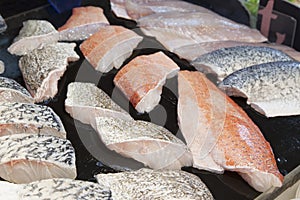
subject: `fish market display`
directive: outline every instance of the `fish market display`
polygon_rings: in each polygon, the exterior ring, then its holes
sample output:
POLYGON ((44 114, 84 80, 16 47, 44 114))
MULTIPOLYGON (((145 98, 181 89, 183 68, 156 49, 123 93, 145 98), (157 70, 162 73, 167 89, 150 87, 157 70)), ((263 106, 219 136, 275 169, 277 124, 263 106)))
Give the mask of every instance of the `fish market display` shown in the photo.
POLYGON ((210 200, 214 199, 212 195, 206 185, 196 176, 192 174, 182 171, 178 170, 160 170, 156 171, 144 168, 136 171, 116 173, 104 174, 100 174, 96 175, 96 178, 99 183, 107 185, 111 190, 112 194, 112 198, 116 200, 127 199, 173 199, 206 200, 210 200))
POLYGON ((172 52, 176 49, 183 46, 205 42, 222 41, 231 40, 245 42, 263 42, 267 40, 259 31, 237 23, 213 13, 197 12, 168 12, 166 13, 159 13, 150 15, 139 19, 138 24, 146 35, 155 37, 166 49, 172 52))
POLYGON ((73 118, 78 120, 86 124, 90 124, 96 130, 96 118, 101 116, 106 117, 113 117, 120 118, 128 120, 132 120, 131 116, 111 99, 106 93, 92 83, 87 83, 73 82, 68 85, 67 97, 65 101, 65 108, 66 112, 70 114, 73 118))
POLYGON ((119 118, 105 117, 96 117, 97 131, 105 145, 110 149, 115 151, 123 156, 132 158, 144 164, 144 165, 154 169, 179 169, 184 166, 191 166, 192 162, 191 154, 185 144, 166 129, 162 127, 149 122, 144 121, 124 120, 119 118))
POLYGON ((11 102, 29 103, 33 103, 34 101, 30 94, 27 90, 14 80, 9 78, 1 77, 0 78, 0 103, 11 102))
POLYGON ((179 72, 178 89, 179 98, 178 101, 178 117, 179 125, 187 144, 193 155, 194 167, 197 168, 220 173, 226 170, 238 172, 248 183, 258 191, 263 192, 273 186, 278 187, 282 186, 283 177, 278 170, 270 144, 266 141, 259 129, 251 120, 244 111, 222 92, 200 72, 193 72, 183 71, 179 72))
POLYGON ((133 51, 142 40, 143 38, 132 31, 128 29, 124 28, 120 26, 106 26, 101 29, 96 33, 94 34, 80 45, 80 49, 85 57, 91 64, 95 69, 101 72, 107 72, 115 67, 116 69, 120 68, 124 61, 131 55, 133 51))
POLYGON ((16 184, 3 181, 0 181, 0 199, 13 200, 75 200, 89 200, 93 199, 102 200, 111 200, 111 193, 109 189, 102 186, 101 184, 85 181, 76 180, 64 178, 53 178, 55 179, 50 179, 38 181, 26 184, 16 184))
POLYGON ((0 74, 3 74, 5 70, 5 66, 4 62, 0 60, 0 74))
POLYGON ((191 64, 199 71, 206 73, 210 73, 216 75, 220 81, 230 74, 238 70, 254 65, 271 62, 282 61, 293 61, 293 59, 281 51, 271 48, 267 47, 247 46, 237 46, 235 47, 223 48, 201 56, 194 60, 191 64))
POLYGON ((70 142, 67 140, 52 136, 40 135, 17 134, 13 135, 0 137, 0 145, 1 149, 0 154, 0 177, 8 181, 16 183, 27 183, 39 180, 53 178, 69 178, 73 179, 76 177, 75 154, 74 150, 70 142))
POLYGON ((36 102, 41 102, 50 98, 52 98, 56 95, 58 91, 57 84, 59 79, 63 75, 67 68, 68 62, 75 61, 79 59, 79 57, 74 50, 76 43, 57 43, 55 44, 51 44, 45 45, 40 49, 35 49, 28 54, 22 57, 19 61, 19 66, 21 71, 27 88, 33 97, 36 102))
POLYGON ((0 136, 9 135, 19 134, 23 133, 52 135, 57 137, 66 138, 66 132, 62 123, 59 117, 54 112, 51 108, 46 106, 33 104, 19 103, 2 103, 0 106, 0 136))
POLYGON ((251 105, 255 110, 268 117, 298 115, 300 114, 300 62, 275 62, 271 63, 267 63, 253 66, 234 72, 223 80, 218 86, 230 96, 238 96, 247 98, 247 103, 251 105))
POLYGON ((117 74, 114 79, 115 84, 125 95, 130 101, 137 111, 141 113, 145 112, 149 112, 159 103, 160 99, 160 95, 162 91, 162 86, 164 85, 167 78, 171 78, 175 76, 179 70, 179 67, 169 58, 161 52, 149 55, 140 56, 134 59, 121 69, 117 74))
POLYGON ((55 43, 59 40, 59 36, 57 31, 51 23, 47 21, 43 20, 28 20, 24 22, 23 21, 23 26, 19 33, 19 35, 14 39, 14 43, 8 48, 8 50, 11 54, 22 55, 28 54, 28 53, 37 48, 42 48, 44 45, 49 44, 55 43))

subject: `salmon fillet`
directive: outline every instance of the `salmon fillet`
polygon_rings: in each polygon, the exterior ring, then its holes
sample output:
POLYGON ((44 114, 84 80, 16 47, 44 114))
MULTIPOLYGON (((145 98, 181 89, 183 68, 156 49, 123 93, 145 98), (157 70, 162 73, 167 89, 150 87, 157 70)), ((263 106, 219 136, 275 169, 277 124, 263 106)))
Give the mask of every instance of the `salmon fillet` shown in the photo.
POLYGON ((115 84, 125 95, 130 101, 137 111, 141 113, 149 112, 158 104, 160 100, 160 96, 162 92, 162 87, 167 79, 175 76, 179 70, 179 66, 164 54, 161 52, 149 55, 141 56, 134 59, 121 69, 117 74, 114 79, 115 84))
POLYGON ((120 26, 106 26, 101 29, 90 37, 80 45, 80 49, 85 57, 91 64, 95 69, 101 72, 107 72, 114 68, 119 69, 124 61, 131 55, 133 51, 142 40, 143 38, 132 31, 128 29, 124 28, 120 26))
POLYGON ((278 170, 270 144, 267 142, 257 126, 249 118, 246 113, 202 74, 198 72, 193 72, 183 71, 179 73, 179 83, 178 118, 180 127, 188 146, 192 151, 194 163, 193 166, 197 168, 222 173, 223 169, 237 172, 253 187, 258 191, 263 192, 273 186, 278 187, 282 186, 283 177, 278 170), (194 113, 191 119, 191 113, 194 113))

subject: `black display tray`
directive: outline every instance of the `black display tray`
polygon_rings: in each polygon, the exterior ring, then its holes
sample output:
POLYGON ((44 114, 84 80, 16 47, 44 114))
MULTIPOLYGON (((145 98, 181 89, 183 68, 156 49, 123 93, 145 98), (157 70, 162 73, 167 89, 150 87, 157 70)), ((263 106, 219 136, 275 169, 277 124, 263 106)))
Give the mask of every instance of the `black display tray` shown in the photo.
MULTIPOLYGON (((138 114, 130 104, 113 84, 113 79, 117 71, 113 70, 106 74, 97 73, 84 58, 77 45, 76 50, 81 59, 78 61, 70 64, 66 72, 59 82, 59 91, 57 95, 53 100, 42 103, 53 108, 61 118, 67 132, 67 136, 74 146, 76 151, 77 179, 95 181, 94 175, 100 173, 115 172, 123 168, 131 168, 135 169, 141 167, 142 165, 130 159, 126 159, 107 149, 101 142, 96 132, 89 126, 72 119, 65 111, 64 106, 68 83, 75 81, 92 82, 102 89, 108 94, 120 105, 129 112, 136 119, 141 119, 154 122, 165 127, 178 136, 181 137, 177 122, 177 82, 176 77, 167 81, 166 85, 163 89, 160 105, 149 114, 138 114), (166 121, 162 120, 164 117, 166 121)), ((268 119, 256 112, 246 104, 244 99, 240 99, 236 98, 235 100, 248 114, 259 127, 272 146, 280 172, 284 175, 286 175, 300 164, 300 116, 286 117, 279 117, 268 119)), ((9 54, 6 49, 10 45, 22 26, 22 22, 29 19, 45 19, 49 21, 56 27, 60 27, 70 16, 71 12, 66 12, 58 15, 50 5, 44 5, 44 6, 6 18, 8 29, 5 33, 0 35, 0 60, 4 61, 6 65, 6 70, 3 76, 12 78, 24 85, 22 77, 18 68, 18 57, 9 54)), ((198 170, 193 168, 185 168, 183 169, 197 175, 202 179, 212 192, 216 199, 252 199, 256 197, 260 194, 248 185, 238 174, 231 172, 226 172, 220 175, 198 170)), ((167 51, 153 38, 145 37, 144 41, 140 44, 138 48, 128 60, 124 63, 128 63, 133 58, 139 55, 149 54, 162 50, 178 64, 181 69, 196 70, 185 61, 180 59, 175 55, 167 51)), ((124 26, 130 28, 136 28, 136 24, 131 21, 116 18, 110 10, 109 1, 105 0, 99 1, 84 1, 82 5, 92 5, 99 6, 103 8, 107 17, 111 24, 124 26)), ((134 29, 140 34, 140 30, 134 29)))

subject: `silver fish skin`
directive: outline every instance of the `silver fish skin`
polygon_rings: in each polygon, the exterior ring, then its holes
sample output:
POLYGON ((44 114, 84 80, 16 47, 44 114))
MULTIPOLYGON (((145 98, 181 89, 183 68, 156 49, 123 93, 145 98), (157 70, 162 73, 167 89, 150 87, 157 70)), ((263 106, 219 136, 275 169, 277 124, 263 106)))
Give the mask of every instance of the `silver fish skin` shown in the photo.
POLYGON ((115 200, 149 199, 166 200, 188 200, 212 200, 213 197, 206 185, 201 181, 201 179, 194 175, 180 170, 157 170, 157 171, 144 168, 136 171, 125 172, 110 174, 100 174, 96 175, 96 179, 100 184, 104 184, 110 188, 112 192, 112 198, 115 200))
POLYGON ((293 61, 293 59, 286 54, 281 51, 271 48, 267 47, 247 46, 235 46, 237 47, 222 48, 207 54, 202 55, 190 63, 199 71, 208 74, 212 74, 216 75, 218 80, 221 81, 227 76, 232 73, 238 70, 254 65, 271 62, 282 61, 293 61))
POLYGON ((268 117, 298 115, 300 114, 300 62, 281 61, 277 62, 267 63, 253 66, 239 70, 231 74, 227 77, 219 84, 219 88, 226 92, 230 96, 235 96, 247 98, 247 103, 258 112, 268 117))

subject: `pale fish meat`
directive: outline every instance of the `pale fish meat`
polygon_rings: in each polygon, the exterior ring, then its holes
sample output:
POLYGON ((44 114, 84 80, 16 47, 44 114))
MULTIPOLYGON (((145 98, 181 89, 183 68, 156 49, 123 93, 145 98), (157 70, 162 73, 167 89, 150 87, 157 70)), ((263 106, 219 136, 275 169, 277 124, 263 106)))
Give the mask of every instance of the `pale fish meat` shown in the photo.
POLYGON ((0 137, 0 145, 2 150, 0 152, 0 177, 10 182, 19 183, 27 183, 44 179, 57 178, 68 178, 73 179, 76 177, 75 154, 74 149, 69 141, 67 140, 52 136, 40 135, 17 134, 13 135, 0 137))
POLYGON ((0 62, 0 74, 3 74, 5 71, 5 65, 3 61, 1 59, 0 62))
POLYGON ((41 105, 21 103, 2 103, 0 106, 0 136, 26 133, 29 134, 40 134, 51 135, 62 138, 66 138, 66 132, 62 123, 58 115, 56 115, 54 111, 49 107, 41 105))
POLYGON ((92 83, 73 82, 68 85, 67 97, 65 101, 65 108, 66 112, 70 114, 73 118, 78 120, 86 124, 90 124, 96 130, 96 118, 101 116, 106 117, 113 117, 120 118, 128 120, 132 120, 131 116, 111 99, 106 93, 92 83))
POLYGON ((210 53, 202 55, 190 63, 199 71, 208 74, 212 74, 216 76, 219 81, 222 81, 225 77, 238 70, 254 65, 271 62, 282 61, 293 61, 293 59, 286 54, 281 51, 269 47, 247 46, 238 46, 232 47, 219 49, 210 53))
POLYGON ((21 103, 33 103, 34 101, 30 94, 27 90, 14 80, 9 78, 1 77, 0 78, 0 103, 18 102, 21 103))
POLYGON ((93 199, 102 200, 111 200, 111 193, 109 189, 99 184, 91 182, 64 178, 52 178, 54 179, 49 179, 37 181, 26 184, 16 184, 3 181, 0 181, 0 199, 11 200, 75 200, 89 200, 93 199))
POLYGON ((143 38, 132 31, 128 29, 124 28, 120 26, 106 26, 101 29, 86 40, 80 45, 80 49, 85 57, 96 70, 106 73, 107 72, 114 68, 119 69, 125 60, 131 55, 133 51, 142 40, 143 38))
POLYGON ((210 200, 214 199, 213 196, 207 187, 201 180, 200 178, 192 174, 179 170, 152 170, 144 168, 139 170, 130 172, 113 173, 107 174, 100 174, 96 175, 96 179, 100 184, 104 184, 111 189, 113 199, 117 200, 148 199, 153 199, 162 200, 166 199, 181 200, 210 200))
POLYGON ((161 52, 159 52, 154 54, 141 56, 137 57, 130 62, 121 69, 117 74, 114 79, 114 83, 125 95, 138 112, 142 113, 146 112, 150 112, 154 107, 158 105, 161 97, 162 88, 165 83, 166 79, 171 78, 175 76, 179 70, 179 68, 176 63, 171 60, 171 59, 161 52))
POLYGON ((259 129, 251 120, 244 111, 202 74, 198 72, 180 71, 178 78, 178 92, 179 96, 178 103, 178 117, 179 125, 187 144, 193 155, 193 166, 196 168, 221 173, 225 170, 234 171, 240 174, 252 187, 258 191, 263 192, 272 187, 281 187, 283 178, 278 169, 276 163, 270 144, 265 139, 259 129))
POLYGON ((219 84, 219 88, 225 91, 229 96, 238 96, 247 98, 247 103, 257 111, 262 114, 268 117, 298 115, 300 114, 300 62, 287 62, 275 62, 262 64, 249 67, 235 72, 227 77, 219 84))
POLYGON ((119 118, 105 117, 96 118, 97 127, 96 131, 97 131, 101 139, 108 149, 113 150, 126 157, 132 158, 144 164, 144 165, 154 169, 180 169, 184 166, 191 166, 192 162, 192 159, 190 151, 184 143, 165 128, 149 122, 144 121, 124 120, 119 118))
POLYGON ((57 84, 59 79, 63 75, 67 68, 68 62, 75 61, 79 59, 79 57, 74 50, 76 43, 57 43, 55 44, 51 44, 45 45, 40 49, 35 49, 28 54, 22 57, 19 61, 19 66, 21 71, 27 88, 33 97, 36 102, 41 102, 48 99, 52 98, 56 95, 58 91, 57 84))

